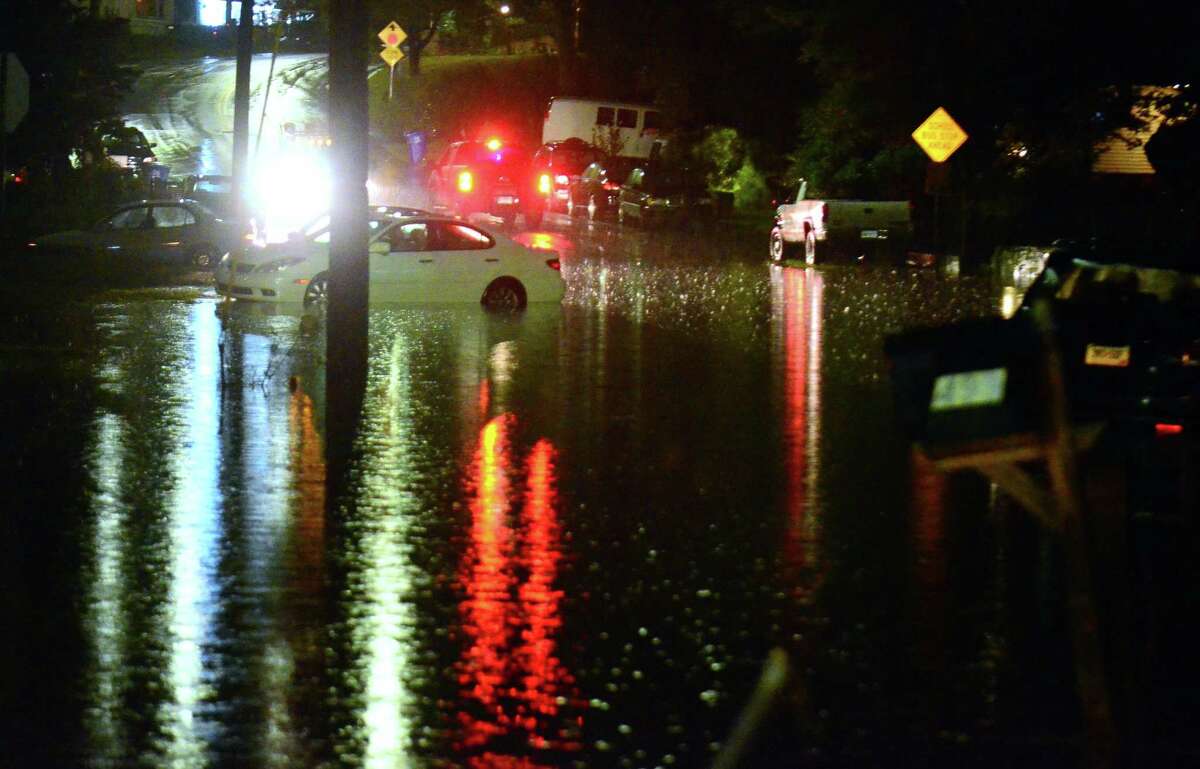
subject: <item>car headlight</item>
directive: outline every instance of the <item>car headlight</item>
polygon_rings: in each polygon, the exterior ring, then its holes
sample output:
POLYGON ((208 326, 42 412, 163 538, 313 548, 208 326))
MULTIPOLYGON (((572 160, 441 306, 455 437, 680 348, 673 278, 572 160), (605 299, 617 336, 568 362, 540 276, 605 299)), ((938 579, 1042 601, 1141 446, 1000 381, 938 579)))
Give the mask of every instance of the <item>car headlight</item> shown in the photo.
POLYGON ((304 257, 294 256, 290 256, 269 261, 259 265, 253 271, 257 273, 267 273, 277 271, 282 271, 290 267, 301 263, 305 261, 304 257))

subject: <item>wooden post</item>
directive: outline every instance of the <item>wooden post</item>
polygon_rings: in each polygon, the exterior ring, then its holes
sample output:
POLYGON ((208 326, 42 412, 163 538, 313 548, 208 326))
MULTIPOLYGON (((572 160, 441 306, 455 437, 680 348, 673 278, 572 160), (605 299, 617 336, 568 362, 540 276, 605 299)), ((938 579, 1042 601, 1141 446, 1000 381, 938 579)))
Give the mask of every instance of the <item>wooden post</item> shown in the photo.
POLYGON ((368 323, 367 308, 369 272, 367 214, 367 143, 368 125, 366 37, 367 19, 365 0, 341 0, 331 5, 330 79, 330 116, 333 176, 326 354, 327 505, 339 506, 351 461, 366 384, 368 360, 368 323))
POLYGON ((248 218, 245 201, 249 171, 248 165, 249 135, 249 100, 253 45, 253 3, 248 0, 242 3, 239 23, 237 31, 232 167, 233 173, 233 190, 236 218, 240 226, 245 225, 248 218))
POLYGON ((1086 523, 1062 369, 1062 363, 1053 331, 1049 300, 1043 299, 1034 304, 1034 319, 1041 336, 1048 402, 1048 450, 1046 459, 1052 487, 1063 527, 1063 539, 1067 570, 1067 604, 1071 622, 1075 668, 1086 733, 1085 765, 1097 769, 1113 766, 1117 758, 1118 740, 1106 676, 1099 617, 1095 603, 1086 523))

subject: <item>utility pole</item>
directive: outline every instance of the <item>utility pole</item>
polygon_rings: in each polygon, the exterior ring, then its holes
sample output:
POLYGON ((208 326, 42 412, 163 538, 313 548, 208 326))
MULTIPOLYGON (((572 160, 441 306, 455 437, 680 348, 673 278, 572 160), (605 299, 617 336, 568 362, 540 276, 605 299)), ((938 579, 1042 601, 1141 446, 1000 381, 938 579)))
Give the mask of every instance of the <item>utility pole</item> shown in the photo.
POLYGON ((239 226, 244 225, 248 219, 245 201, 249 171, 248 165, 249 135, 249 100, 253 45, 253 1, 243 0, 237 34, 237 48, 235 87, 232 167, 233 173, 233 192, 239 226))
POLYGON ((348 474, 366 386, 368 358, 367 334, 368 330, 367 303, 368 296, 367 163, 368 104, 367 99, 367 17, 365 0, 341 0, 331 4, 331 25, 329 71, 329 107, 333 176, 328 304, 326 322, 326 407, 327 503, 332 511, 339 504, 348 474))

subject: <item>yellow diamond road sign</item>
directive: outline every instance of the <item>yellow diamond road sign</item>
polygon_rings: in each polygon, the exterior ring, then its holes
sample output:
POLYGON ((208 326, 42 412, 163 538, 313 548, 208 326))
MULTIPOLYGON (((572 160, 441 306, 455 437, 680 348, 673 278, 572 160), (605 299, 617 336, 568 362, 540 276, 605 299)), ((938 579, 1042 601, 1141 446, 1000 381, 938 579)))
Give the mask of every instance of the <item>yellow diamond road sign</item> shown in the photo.
POLYGON ((379 39, 388 47, 396 47, 403 43, 407 36, 405 32, 395 21, 391 21, 388 25, 383 28, 378 34, 379 39))
POLYGON ((397 62, 404 58, 404 54, 397 48, 393 47, 386 47, 380 51, 380 56, 390 67, 394 67, 397 62))
POLYGON ((912 133, 912 137, 934 162, 939 163, 943 162, 953 154, 969 137, 963 130, 943 108, 939 107, 912 133))

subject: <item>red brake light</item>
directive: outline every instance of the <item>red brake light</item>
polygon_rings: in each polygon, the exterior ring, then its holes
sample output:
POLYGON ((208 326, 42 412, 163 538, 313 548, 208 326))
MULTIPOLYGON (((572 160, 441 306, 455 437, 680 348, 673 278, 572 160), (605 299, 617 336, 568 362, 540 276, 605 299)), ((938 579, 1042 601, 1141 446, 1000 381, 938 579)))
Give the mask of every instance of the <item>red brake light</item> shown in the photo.
POLYGON ((1184 429, 1181 424, 1165 423, 1157 423, 1155 426, 1156 435, 1160 436, 1179 435, 1183 433, 1184 429))
POLYGON ((551 191, 551 180, 549 174, 543 174, 539 176, 538 185, 538 192, 544 195, 548 195, 551 191))
POLYGON ((457 179, 457 187, 460 192, 465 193, 470 193, 473 188, 473 177, 470 171, 464 170, 459 173, 457 179))
POLYGON ((553 258, 546 260, 546 264, 552 269, 557 271, 561 271, 561 263, 559 258, 553 258))
POLYGON ((611 191, 619 190, 619 185, 613 182, 606 181, 602 185, 603 189, 611 191))

